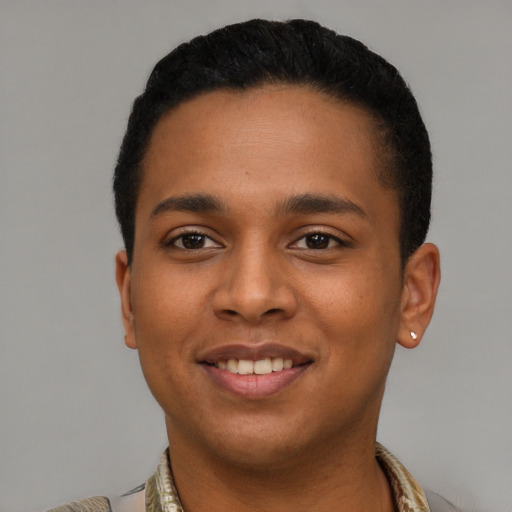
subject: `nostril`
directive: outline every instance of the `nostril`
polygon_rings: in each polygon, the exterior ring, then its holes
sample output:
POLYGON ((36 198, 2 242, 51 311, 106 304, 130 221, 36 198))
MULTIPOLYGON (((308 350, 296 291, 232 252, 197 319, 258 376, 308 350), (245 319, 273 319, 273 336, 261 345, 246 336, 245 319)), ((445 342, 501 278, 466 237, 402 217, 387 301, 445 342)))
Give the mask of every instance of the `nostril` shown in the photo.
POLYGON ((270 309, 264 313, 267 315, 272 315, 280 312, 283 311, 277 308, 272 308, 274 309, 270 309))

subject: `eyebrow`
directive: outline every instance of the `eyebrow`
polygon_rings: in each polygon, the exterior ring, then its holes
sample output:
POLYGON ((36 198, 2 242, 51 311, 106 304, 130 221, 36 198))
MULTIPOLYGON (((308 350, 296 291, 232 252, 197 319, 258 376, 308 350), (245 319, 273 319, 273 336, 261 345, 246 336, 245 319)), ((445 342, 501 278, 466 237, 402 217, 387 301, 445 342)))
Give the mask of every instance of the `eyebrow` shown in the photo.
POLYGON ((324 213, 342 214, 343 213, 354 213, 362 217, 368 217, 367 213, 358 205, 352 201, 335 195, 320 195, 304 194, 290 197, 281 204, 278 208, 278 212, 284 214, 301 214, 324 213))
MULTIPOLYGON (((292 196, 278 205, 276 211, 277 215, 303 215, 315 213, 330 213, 335 214, 350 213, 354 213, 362 217, 367 217, 366 212, 362 208, 352 201, 335 195, 325 195, 304 194, 292 196)), ((227 211, 226 205, 218 197, 208 194, 194 194, 179 196, 172 196, 161 201, 153 210, 151 214, 152 219, 167 212, 176 211, 199 213, 210 213, 227 211)))
POLYGON ((161 201, 153 210, 151 214, 152 219, 166 212, 175 211, 202 213, 209 213, 227 210, 222 201, 213 195, 207 194, 201 194, 194 194, 179 196, 172 196, 161 201))

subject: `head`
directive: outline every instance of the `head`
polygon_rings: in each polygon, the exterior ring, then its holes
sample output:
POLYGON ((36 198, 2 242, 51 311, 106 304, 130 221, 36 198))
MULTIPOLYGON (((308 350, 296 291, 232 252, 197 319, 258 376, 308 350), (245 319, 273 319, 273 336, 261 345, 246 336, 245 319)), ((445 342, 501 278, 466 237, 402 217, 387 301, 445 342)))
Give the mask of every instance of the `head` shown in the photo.
POLYGON ((418 344, 432 314, 439 275, 437 248, 423 242, 428 223, 430 195, 430 156, 428 139, 413 98, 396 70, 361 44, 306 21, 279 23, 258 20, 228 27, 179 47, 155 67, 144 94, 136 100, 120 155, 115 177, 116 205, 126 245, 116 260, 127 346, 137 348, 147 383, 165 412, 174 461, 180 446, 239 465, 285 467, 346 448, 359 453, 364 448, 370 459, 385 382, 397 341, 410 349, 418 344))
POLYGON ((358 41, 338 34, 311 21, 295 20, 284 22, 253 20, 223 28, 179 46, 156 65, 141 96, 135 100, 115 170, 114 183, 116 211, 129 261, 132 261, 135 236, 135 220, 138 195, 143 175, 143 162, 154 128, 162 116, 184 102, 205 93, 220 90, 246 91, 261 86, 275 84, 301 85, 326 94, 339 102, 353 104, 366 110, 373 117, 375 134, 381 161, 376 172, 382 185, 395 191, 400 211, 400 252, 403 263, 424 242, 430 220, 432 168, 429 138, 414 97, 396 68, 358 41))

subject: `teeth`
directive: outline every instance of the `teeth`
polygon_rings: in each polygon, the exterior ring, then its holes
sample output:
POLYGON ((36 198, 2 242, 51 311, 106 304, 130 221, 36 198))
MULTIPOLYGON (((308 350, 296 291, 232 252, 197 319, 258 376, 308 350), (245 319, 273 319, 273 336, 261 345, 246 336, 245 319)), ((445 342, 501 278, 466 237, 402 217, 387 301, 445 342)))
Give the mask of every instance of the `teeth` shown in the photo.
POLYGON ((270 358, 267 358, 262 360, 256 361, 254 363, 254 373, 260 375, 268 374, 272 372, 272 364, 270 358))
POLYGON ((272 360, 272 371, 280 371, 282 370, 284 366, 283 359, 281 358, 276 358, 272 360))
POLYGON ((226 368, 229 372, 236 373, 238 372, 238 361, 234 359, 229 359, 227 362, 226 368))
POLYGON ((219 369, 228 371, 232 373, 237 373, 243 375, 250 375, 254 374, 259 375, 264 375, 283 370, 284 369, 289 369, 293 367, 293 361, 290 359, 285 359, 277 357, 279 358, 267 358, 255 361, 249 360, 235 359, 222 360, 215 364, 219 369))
POLYGON ((249 360, 239 360, 238 365, 238 373, 242 375, 246 375, 253 374, 254 372, 254 362, 249 360))

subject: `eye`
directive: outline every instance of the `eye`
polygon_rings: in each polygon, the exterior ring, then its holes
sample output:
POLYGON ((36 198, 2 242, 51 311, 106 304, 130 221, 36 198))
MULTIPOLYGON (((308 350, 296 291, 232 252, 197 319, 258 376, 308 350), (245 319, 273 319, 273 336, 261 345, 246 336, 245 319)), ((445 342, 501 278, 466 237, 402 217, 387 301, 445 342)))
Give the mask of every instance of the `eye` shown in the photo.
POLYGON ((342 245, 343 246, 348 245, 338 238, 331 235, 324 233, 318 232, 306 235, 301 238, 294 243, 295 246, 301 249, 321 250, 328 249, 338 246, 342 245))
POLYGON ((181 249, 190 250, 196 250, 214 247, 220 247, 220 245, 212 239, 204 234, 200 233, 192 232, 182 234, 171 239, 168 245, 174 247, 181 249))

